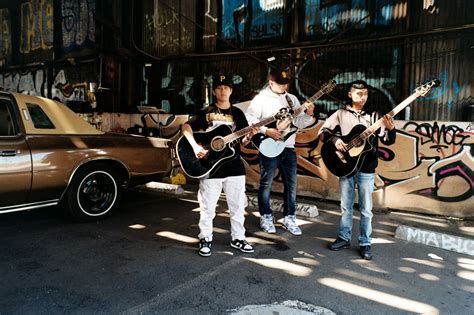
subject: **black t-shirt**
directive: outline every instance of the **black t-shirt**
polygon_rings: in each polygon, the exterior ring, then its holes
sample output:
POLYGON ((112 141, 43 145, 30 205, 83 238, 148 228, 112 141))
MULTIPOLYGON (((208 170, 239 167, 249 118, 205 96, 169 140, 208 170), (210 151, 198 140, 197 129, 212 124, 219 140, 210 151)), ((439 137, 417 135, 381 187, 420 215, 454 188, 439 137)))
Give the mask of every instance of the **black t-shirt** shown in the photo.
MULTIPOLYGON (((229 109, 220 109, 214 104, 201 110, 187 122, 191 127, 193 131, 202 131, 200 130, 208 131, 222 124, 227 125, 235 132, 248 126, 248 123, 244 114, 240 109, 232 105, 229 109)), ((211 173, 209 178, 223 178, 231 176, 236 176, 245 175, 245 168, 240 156, 240 145, 237 143, 234 147, 236 153, 234 157, 224 162, 211 173)))

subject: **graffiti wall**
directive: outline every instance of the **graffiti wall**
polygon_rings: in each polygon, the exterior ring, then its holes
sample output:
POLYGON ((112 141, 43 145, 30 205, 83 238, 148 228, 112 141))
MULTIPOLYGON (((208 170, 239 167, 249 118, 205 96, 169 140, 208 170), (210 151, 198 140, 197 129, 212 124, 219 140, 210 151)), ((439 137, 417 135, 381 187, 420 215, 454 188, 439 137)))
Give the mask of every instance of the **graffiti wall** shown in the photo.
MULTIPOLYGON (((469 123, 397 121, 397 140, 394 145, 379 147, 379 165, 376 176, 374 198, 375 206, 379 207, 458 217, 474 217, 473 201, 474 183, 474 131, 469 123)), ((334 200, 339 200, 338 178, 329 172, 321 158, 320 151, 322 144, 316 136, 324 121, 321 121, 298 134, 296 149, 298 156, 298 195, 334 200)), ((254 148, 243 148, 244 158, 247 163, 247 183, 257 190, 259 177, 258 157, 254 148)), ((283 184, 279 175, 277 175, 273 187, 275 191, 282 192, 283 184)))
POLYGON ((282 39, 284 31, 285 5, 285 1, 281 0, 243 0, 239 1, 223 1, 222 9, 222 38, 234 45, 240 46, 254 42, 260 42, 266 39, 282 39))
POLYGON ((94 17, 95 15, 95 4, 96 0, 62 0, 61 6, 62 32, 62 41, 63 51, 66 52, 77 51, 84 48, 95 48, 95 38, 96 34, 94 17))
POLYGON ((11 22, 10 12, 9 8, 2 8, 0 11, 0 67, 7 65, 11 62, 12 46, 11 22))
MULTIPOLYGON (((52 79, 52 98, 67 104, 72 101, 83 102, 88 102, 88 93, 90 89, 89 82, 93 82, 94 77, 93 73, 94 67, 93 63, 88 66, 76 67, 67 67, 59 68, 52 79)), ((17 71, 5 72, 0 74, 0 88, 6 91, 23 93, 24 94, 48 97, 48 80, 46 68, 37 68, 23 71, 17 71)))
POLYGON ((49 61, 53 56, 54 32, 54 19, 53 0, 29 0, 21 3, 20 6, 20 37, 19 50, 22 55, 25 62, 30 62, 43 58, 49 61))
POLYGON ((95 66, 93 62, 79 66, 74 66, 62 67, 57 69, 52 79, 51 98, 57 100, 67 105, 76 112, 91 112, 95 107, 95 98, 93 94, 95 87, 90 85, 95 85, 95 66))
POLYGON ((19 92, 24 94, 40 96, 47 96, 48 80, 47 76, 47 72, 45 68, 36 68, 34 69, 30 69, 23 71, 16 71, 2 72, 0 75, 0 88, 6 91, 15 92, 19 92))
POLYGON ((179 55, 188 52, 192 52, 195 48, 195 37, 194 35, 196 27, 193 22, 195 19, 196 5, 195 1, 189 1, 153 0, 144 2, 144 9, 142 38, 144 49, 147 53, 151 53, 157 56, 179 55))

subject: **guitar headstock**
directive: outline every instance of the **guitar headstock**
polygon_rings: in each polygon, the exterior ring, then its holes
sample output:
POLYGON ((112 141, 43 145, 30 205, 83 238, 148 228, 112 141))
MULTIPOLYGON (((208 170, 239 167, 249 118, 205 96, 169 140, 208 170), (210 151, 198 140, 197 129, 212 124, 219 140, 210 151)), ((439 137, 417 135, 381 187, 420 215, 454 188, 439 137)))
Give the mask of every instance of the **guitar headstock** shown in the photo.
POLYGON ((430 92, 433 87, 438 87, 440 84, 440 80, 436 79, 434 80, 429 81, 426 83, 417 87, 414 92, 421 96, 425 96, 426 95, 430 92))
POLYGON ((334 90, 337 85, 336 81, 334 80, 330 80, 322 85, 321 90, 324 94, 327 94, 334 90))

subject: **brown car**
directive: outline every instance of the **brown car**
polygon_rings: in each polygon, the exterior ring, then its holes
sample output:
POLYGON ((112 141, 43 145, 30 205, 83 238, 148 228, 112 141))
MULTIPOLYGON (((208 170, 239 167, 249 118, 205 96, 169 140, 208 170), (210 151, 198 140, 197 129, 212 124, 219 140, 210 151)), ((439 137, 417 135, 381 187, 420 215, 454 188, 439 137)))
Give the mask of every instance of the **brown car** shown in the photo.
POLYGON ((78 221, 91 221, 100 219, 109 214, 116 206, 123 190, 128 186, 144 183, 153 180, 159 180, 171 170, 171 152, 166 139, 108 133, 97 130, 63 104, 45 98, 14 93, 0 92, 0 213, 4 213, 50 206, 59 204, 64 205, 70 215, 78 221))

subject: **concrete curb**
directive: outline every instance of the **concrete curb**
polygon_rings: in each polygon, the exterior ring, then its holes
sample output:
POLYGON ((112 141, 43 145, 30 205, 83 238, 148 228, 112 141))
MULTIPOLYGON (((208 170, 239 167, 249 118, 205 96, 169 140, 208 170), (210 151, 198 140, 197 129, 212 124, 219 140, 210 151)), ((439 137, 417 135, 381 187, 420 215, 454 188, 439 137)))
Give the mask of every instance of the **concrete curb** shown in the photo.
POLYGON ((253 305, 249 305, 235 309, 228 310, 229 314, 234 315, 238 315, 257 314, 261 315, 272 314, 303 315, 336 315, 336 313, 328 309, 323 307, 305 303, 300 301, 294 300, 288 300, 280 303, 276 302, 272 304, 253 305))
POLYGON ((406 241, 418 243, 439 248, 473 256, 474 256, 474 239, 467 238, 453 235, 426 230, 405 225, 399 225, 396 230, 395 237, 406 241))
MULTIPOLYGON (((315 217, 319 215, 318 209, 316 205, 297 202, 296 209, 296 215, 308 217, 315 217)), ((273 211, 283 212, 283 201, 279 199, 271 197, 270 202, 270 206, 273 211)), ((251 194, 247 194, 248 206, 254 208, 258 209, 258 196, 251 194)))
POLYGON ((149 183, 142 185, 136 186, 136 189, 143 190, 157 191, 161 192, 177 194, 184 194, 184 190, 181 185, 172 184, 160 182, 149 182, 149 183))

